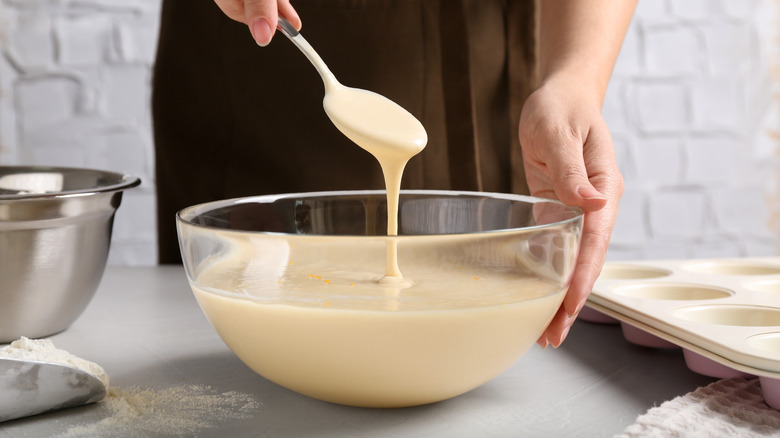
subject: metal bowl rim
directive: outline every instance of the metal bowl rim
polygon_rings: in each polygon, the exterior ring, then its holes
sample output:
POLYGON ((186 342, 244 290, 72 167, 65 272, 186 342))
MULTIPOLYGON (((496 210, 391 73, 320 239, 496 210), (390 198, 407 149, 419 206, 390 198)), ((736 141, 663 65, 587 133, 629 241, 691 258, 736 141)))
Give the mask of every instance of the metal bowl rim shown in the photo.
POLYGON ((140 185, 141 181, 139 177, 117 172, 89 168, 50 166, 0 166, 0 174, 5 174, 7 170, 13 170, 7 174, 20 173, 65 173, 77 171, 80 172, 92 172, 96 174, 111 177, 120 182, 104 186, 89 188, 42 193, 17 194, 5 195, 0 194, 0 201, 62 198, 76 196, 83 196, 92 194, 113 192, 128 189, 140 185))

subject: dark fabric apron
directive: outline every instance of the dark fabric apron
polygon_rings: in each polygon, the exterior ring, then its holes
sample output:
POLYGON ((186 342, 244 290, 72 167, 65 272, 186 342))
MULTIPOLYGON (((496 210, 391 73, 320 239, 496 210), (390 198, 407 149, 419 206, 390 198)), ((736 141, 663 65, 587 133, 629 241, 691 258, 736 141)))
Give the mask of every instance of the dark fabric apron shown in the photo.
MULTIPOLYGON (((380 167, 372 156, 349 141, 332 125, 321 107, 324 91, 321 79, 309 62, 280 32, 265 49, 255 45, 246 26, 228 19, 211 0, 164 0, 157 57, 154 70, 152 104, 156 162, 157 207, 160 263, 180 263, 174 216, 178 210, 197 203, 242 196, 310 191, 384 188, 380 167)), ((527 193, 517 135, 521 105, 534 87, 534 9, 532 0, 296 0, 292 2, 304 22, 302 32, 342 84, 378 92, 397 102, 421 120, 429 134, 428 146, 408 164, 401 187, 527 193)))

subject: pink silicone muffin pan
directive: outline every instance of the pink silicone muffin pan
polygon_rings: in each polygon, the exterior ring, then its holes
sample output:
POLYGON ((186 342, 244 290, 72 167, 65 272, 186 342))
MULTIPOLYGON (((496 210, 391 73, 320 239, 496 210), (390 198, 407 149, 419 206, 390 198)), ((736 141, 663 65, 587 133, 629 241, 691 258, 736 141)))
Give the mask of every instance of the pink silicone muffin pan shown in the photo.
POLYGON ((757 376, 760 380, 765 400, 772 408, 780 410, 780 257, 765 258, 644 261, 606 264, 579 318, 592 322, 620 324, 626 339, 640 345, 657 348, 682 348, 687 367, 698 373, 718 378, 757 376))

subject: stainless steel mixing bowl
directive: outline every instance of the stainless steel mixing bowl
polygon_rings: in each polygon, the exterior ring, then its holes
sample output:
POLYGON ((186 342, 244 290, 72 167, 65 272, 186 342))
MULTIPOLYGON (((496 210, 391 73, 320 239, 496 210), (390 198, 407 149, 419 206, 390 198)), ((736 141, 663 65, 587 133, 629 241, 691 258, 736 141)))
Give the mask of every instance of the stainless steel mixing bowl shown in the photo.
POLYGON ((93 296, 102 276, 107 260, 115 211, 120 204, 123 190, 139 185, 141 181, 136 177, 99 170, 72 168, 20 166, 0 166, 0 343, 6 343, 24 336, 32 338, 48 336, 64 330, 81 314, 93 296))

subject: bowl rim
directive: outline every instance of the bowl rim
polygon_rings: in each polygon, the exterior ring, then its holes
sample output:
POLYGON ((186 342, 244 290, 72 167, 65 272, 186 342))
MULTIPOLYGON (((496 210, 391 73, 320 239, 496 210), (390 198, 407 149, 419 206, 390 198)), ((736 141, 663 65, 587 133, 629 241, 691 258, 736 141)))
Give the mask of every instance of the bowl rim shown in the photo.
POLYGON ((61 198, 119 191, 138 186, 141 182, 140 178, 124 173, 98 169, 81 167, 24 165, 2 165, 0 168, 0 175, 4 175, 30 173, 58 173, 65 174, 69 172, 91 172, 100 175, 108 176, 119 181, 116 183, 98 187, 42 193, 8 194, 0 194, 0 201, 17 200, 48 199, 61 198))
MULTIPOLYGON (((177 223, 203 229, 242 234, 294 237, 342 238, 346 237, 372 239, 380 238, 385 239, 400 239, 412 237, 418 238, 423 236, 398 235, 394 236, 379 235, 375 236, 355 235, 319 235, 261 231, 253 231, 221 228, 207 225, 193 223, 184 216, 194 217, 204 212, 223 206, 255 202, 259 200, 265 202, 273 202, 280 199, 310 197, 322 197, 340 195, 371 195, 386 194, 386 190, 333 190, 246 196, 211 201, 193 205, 179 210, 175 215, 177 223)), ((557 204, 571 211, 573 216, 567 219, 540 225, 535 225, 516 228, 506 228, 463 233, 456 234, 461 236, 483 234, 493 234, 522 231, 526 232, 530 231, 563 226, 571 223, 582 222, 585 213, 580 207, 567 205, 558 200, 517 194, 494 192, 447 190, 412 190, 404 189, 400 191, 400 196, 417 194, 422 195, 477 196, 533 203, 550 203, 557 204)), ((440 234, 424 235, 426 237, 449 236, 457 233, 440 234)))

